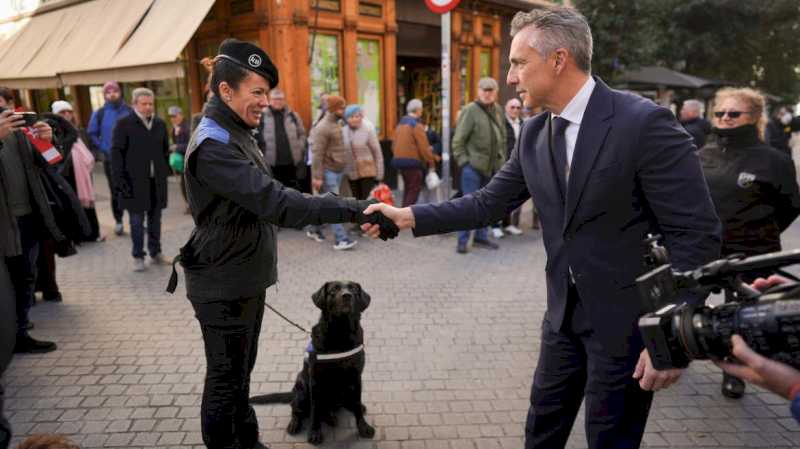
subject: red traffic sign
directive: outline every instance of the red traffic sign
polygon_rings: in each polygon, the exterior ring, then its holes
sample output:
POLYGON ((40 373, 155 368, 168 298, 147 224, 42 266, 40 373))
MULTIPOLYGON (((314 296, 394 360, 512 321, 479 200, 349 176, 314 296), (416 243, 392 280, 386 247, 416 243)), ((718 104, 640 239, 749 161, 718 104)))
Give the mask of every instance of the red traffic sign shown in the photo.
POLYGON ((460 0, 424 0, 428 8, 435 13, 442 14, 446 13, 452 10, 459 4, 460 0))

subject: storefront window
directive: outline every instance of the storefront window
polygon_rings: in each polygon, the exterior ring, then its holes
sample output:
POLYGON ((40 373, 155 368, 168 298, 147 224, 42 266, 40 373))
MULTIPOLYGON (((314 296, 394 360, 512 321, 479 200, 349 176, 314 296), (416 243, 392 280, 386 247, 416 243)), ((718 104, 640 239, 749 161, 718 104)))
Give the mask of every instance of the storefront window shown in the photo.
POLYGON ((481 78, 487 77, 491 76, 491 54, 490 50, 486 49, 481 49, 480 54, 479 69, 481 78))
POLYGON ((340 0, 312 0, 312 8, 317 8, 320 10, 334 12, 341 12, 341 5, 340 0))
POLYGON ((383 15, 382 5, 374 3, 366 2, 362 0, 359 3, 359 14, 361 15, 375 17, 382 17, 383 15))
POLYGON ((369 119, 376 127, 376 131, 379 135, 382 127, 381 107, 382 103, 382 89, 380 64, 381 58, 381 46, 379 40, 367 39, 359 39, 357 43, 357 62, 358 103, 363 107, 365 117, 369 119))
POLYGON ((339 58, 339 38, 335 35, 317 34, 312 41, 313 51, 311 67, 311 80, 312 102, 312 115, 316 115, 316 112, 319 108, 321 94, 326 93, 340 95, 339 58))
POLYGON ((463 107, 468 104, 471 98, 471 94, 470 94, 472 83, 470 66, 471 68, 471 52, 469 48, 461 48, 459 53, 460 85, 461 103, 463 107))

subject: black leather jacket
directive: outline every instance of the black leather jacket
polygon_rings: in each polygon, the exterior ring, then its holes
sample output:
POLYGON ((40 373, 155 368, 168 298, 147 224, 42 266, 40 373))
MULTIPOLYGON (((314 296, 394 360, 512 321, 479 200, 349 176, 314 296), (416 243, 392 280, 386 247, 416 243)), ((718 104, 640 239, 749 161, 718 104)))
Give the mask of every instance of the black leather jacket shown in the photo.
POLYGON ((354 222, 370 202, 339 198, 333 195, 313 197, 285 187, 273 178, 263 159, 252 130, 229 108, 216 97, 206 105, 205 116, 195 130, 187 148, 185 179, 189 204, 196 226, 179 257, 186 276, 187 295, 192 302, 207 302, 257 296, 277 281, 277 262, 275 225, 298 228, 310 224, 354 222))

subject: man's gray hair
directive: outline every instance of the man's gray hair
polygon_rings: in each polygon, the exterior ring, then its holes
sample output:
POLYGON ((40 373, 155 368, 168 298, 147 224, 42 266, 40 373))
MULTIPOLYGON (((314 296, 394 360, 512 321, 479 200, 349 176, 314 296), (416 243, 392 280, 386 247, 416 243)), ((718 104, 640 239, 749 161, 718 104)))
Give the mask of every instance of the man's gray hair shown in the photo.
POLYGON ((423 102, 419 99, 415 98, 411 100, 407 103, 407 105, 406 110, 408 114, 414 113, 415 111, 422 110, 423 108, 423 102))
POLYGON ((274 97, 280 98, 284 98, 285 100, 285 93, 279 88, 274 88, 270 90, 269 95, 270 98, 276 98, 274 97))
POLYGON ((530 46, 538 51, 545 58, 559 48, 566 48, 575 60, 579 69, 588 74, 591 70, 591 62, 593 51, 593 41, 590 27, 585 17, 574 8, 558 6, 550 6, 535 9, 529 12, 520 12, 515 15, 511 23, 511 38, 530 25, 535 29, 536 37, 529 42, 530 46))
POLYGON ((140 97, 148 97, 153 98, 155 97, 154 93, 151 89, 143 87, 137 87, 132 92, 132 102, 135 104, 140 97))
POLYGON ((695 99, 689 99, 684 101, 682 107, 691 110, 697 111, 699 115, 702 115, 704 110, 704 105, 702 101, 695 99))

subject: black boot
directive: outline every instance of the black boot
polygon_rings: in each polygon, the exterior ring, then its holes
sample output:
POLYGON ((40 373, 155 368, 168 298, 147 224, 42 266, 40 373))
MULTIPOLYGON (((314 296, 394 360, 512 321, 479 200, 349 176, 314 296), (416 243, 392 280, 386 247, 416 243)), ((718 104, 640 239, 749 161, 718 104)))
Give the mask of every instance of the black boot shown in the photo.
POLYGON ((726 397, 733 399, 739 399, 743 396, 745 389, 745 383, 740 379, 726 373, 723 373, 723 378, 721 388, 722 394, 726 397))
POLYGON ((33 338, 28 335, 20 336, 18 334, 14 350, 15 355, 24 353, 35 354, 51 352, 57 349, 56 343, 47 341, 40 341, 33 338))

